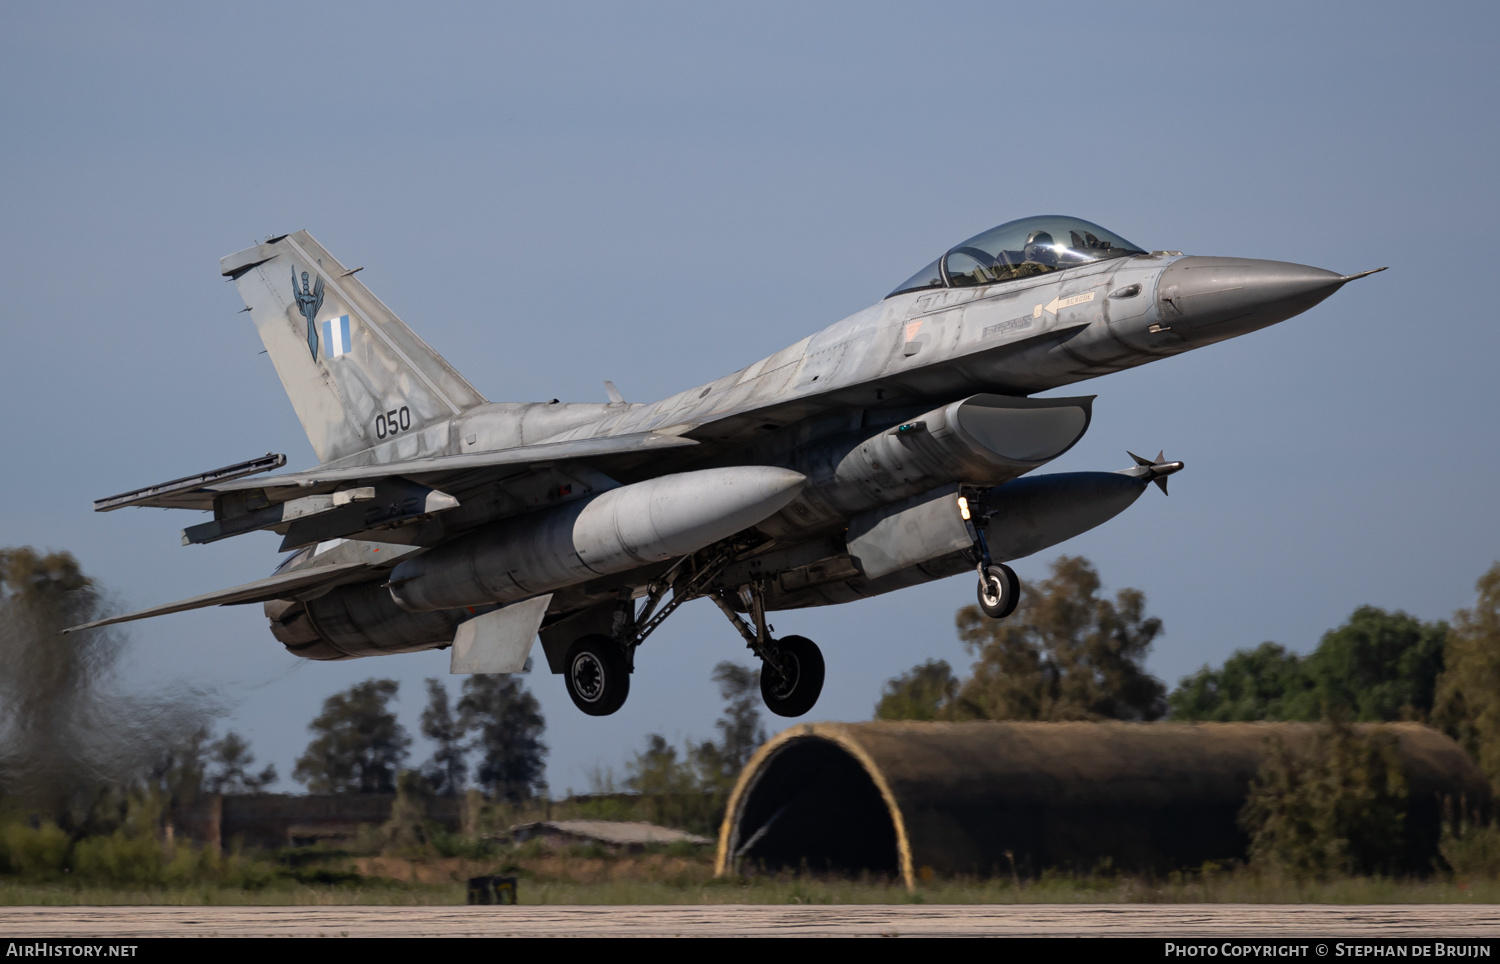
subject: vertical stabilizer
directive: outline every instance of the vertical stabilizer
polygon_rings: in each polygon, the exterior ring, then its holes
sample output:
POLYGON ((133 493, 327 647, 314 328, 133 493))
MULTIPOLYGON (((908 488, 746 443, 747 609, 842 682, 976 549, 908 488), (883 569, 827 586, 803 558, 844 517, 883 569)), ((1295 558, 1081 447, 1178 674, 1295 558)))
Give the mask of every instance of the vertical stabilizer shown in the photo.
POLYGON ((411 434, 485 402, 484 398, 448 363, 415 334, 353 275, 303 230, 221 259, 221 272, 234 281, 318 458, 324 462, 339 459, 396 437, 411 434))

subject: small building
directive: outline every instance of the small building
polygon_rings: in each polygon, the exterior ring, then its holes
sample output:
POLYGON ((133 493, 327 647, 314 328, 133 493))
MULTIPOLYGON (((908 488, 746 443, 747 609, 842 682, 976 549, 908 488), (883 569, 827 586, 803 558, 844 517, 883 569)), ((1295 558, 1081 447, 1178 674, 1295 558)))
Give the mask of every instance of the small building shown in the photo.
POLYGON ((527 823, 514 826, 509 831, 517 844, 534 839, 540 839, 559 844, 599 844, 620 850, 638 851, 652 845, 666 845, 682 843, 698 846, 709 846, 715 842, 702 836, 643 822, 592 820, 560 820, 527 823))

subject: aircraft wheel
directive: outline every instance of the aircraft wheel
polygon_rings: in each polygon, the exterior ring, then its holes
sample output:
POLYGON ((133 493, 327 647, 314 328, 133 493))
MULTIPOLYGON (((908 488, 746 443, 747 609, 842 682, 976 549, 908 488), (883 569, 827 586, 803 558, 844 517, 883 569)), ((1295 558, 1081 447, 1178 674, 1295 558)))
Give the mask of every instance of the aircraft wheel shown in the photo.
POLYGON ((608 716, 622 707, 629 693, 630 676, 621 647, 614 640, 602 635, 588 635, 580 638, 571 645, 567 654, 564 677, 568 694, 579 709, 591 716, 608 716))
POLYGON ((1019 581, 1015 573, 1005 564, 996 564, 988 567, 981 578, 978 589, 978 601, 981 609, 987 616, 997 619, 1004 618, 1013 612, 1019 600, 1020 588, 1019 581))
POLYGON ((760 684, 763 700, 772 713, 785 717, 795 717, 803 715, 812 709, 820 695, 825 675, 824 659, 818 646, 808 638, 792 635, 774 642, 776 666, 762 665, 760 684))

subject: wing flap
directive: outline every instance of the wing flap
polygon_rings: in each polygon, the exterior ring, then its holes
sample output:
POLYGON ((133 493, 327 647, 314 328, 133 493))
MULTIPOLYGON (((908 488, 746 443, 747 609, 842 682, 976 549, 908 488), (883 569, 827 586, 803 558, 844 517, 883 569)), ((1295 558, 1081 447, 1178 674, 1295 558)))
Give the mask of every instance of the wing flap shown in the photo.
POLYGON ((351 562, 278 574, 246 584, 201 595, 124 615, 104 619, 61 630, 64 634, 167 614, 214 606, 235 605, 269 601, 334 582, 356 570, 371 568, 371 564, 363 562, 351 562))

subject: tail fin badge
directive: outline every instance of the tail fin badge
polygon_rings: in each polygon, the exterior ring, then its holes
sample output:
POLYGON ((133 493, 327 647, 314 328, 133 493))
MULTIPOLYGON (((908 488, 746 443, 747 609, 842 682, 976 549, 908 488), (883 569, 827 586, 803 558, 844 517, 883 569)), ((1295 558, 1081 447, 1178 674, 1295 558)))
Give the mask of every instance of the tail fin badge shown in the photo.
POLYGON ((307 323, 307 340, 311 355, 316 360, 318 352, 318 338, 316 316, 324 301, 324 279, 319 276, 314 287, 309 292, 309 274, 305 271, 301 273, 301 287, 299 291, 296 267, 292 265, 293 294, 299 308, 307 323))

